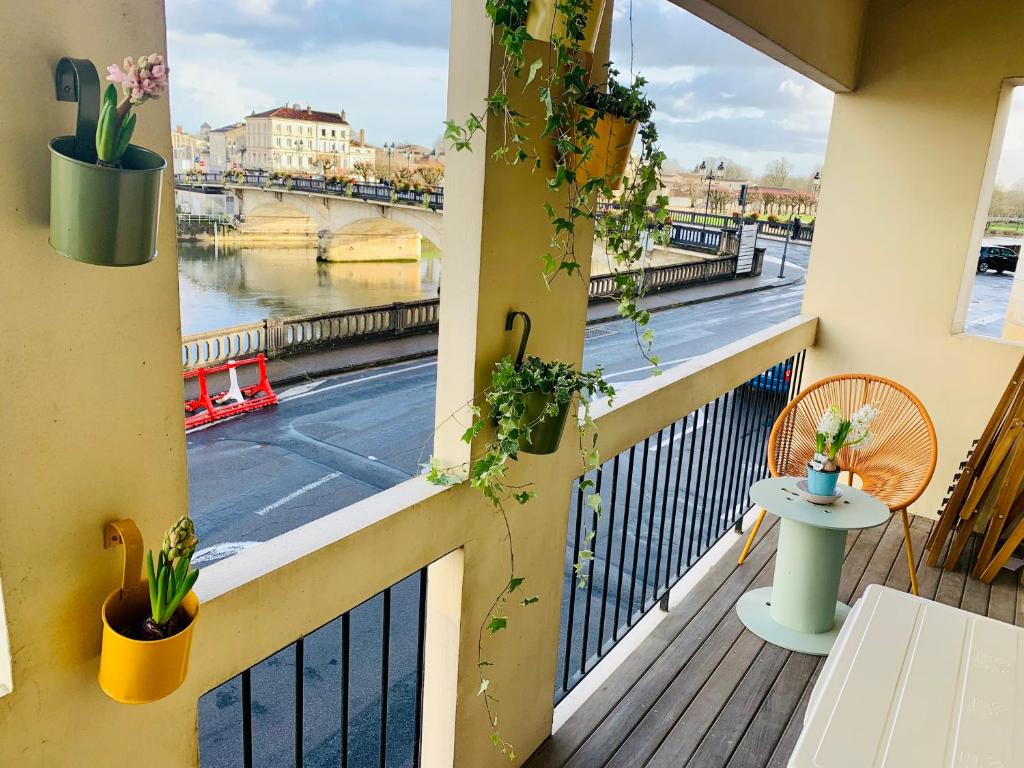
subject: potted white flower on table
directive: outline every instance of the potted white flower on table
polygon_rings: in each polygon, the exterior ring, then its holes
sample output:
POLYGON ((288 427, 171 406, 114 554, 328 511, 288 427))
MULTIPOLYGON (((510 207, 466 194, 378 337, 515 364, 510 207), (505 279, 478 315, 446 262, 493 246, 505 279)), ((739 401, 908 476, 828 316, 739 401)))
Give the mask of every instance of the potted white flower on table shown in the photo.
POLYGON ((870 427, 871 422, 879 415, 879 409, 874 403, 867 403, 857 410, 848 420, 838 405, 834 404, 824 411, 816 429, 816 451, 808 465, 808 492, 813 495, 827 497, 835 495, 836 486, 841 469, 837 462, 838 453, 845 447, 857 450, 869 444, 873 437, 870 427))

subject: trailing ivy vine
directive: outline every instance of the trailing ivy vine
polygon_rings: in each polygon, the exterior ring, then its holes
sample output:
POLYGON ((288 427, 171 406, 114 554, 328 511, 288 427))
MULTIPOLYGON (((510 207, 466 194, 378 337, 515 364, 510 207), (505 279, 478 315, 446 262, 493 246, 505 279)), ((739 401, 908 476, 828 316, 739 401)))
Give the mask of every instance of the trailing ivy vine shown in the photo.
MULTIPOLYGON (((445 122, 445 136, 454 150, 471 151, 474 136, 483 131, 488 114, 501 129, 500 139, 491 158, 541 172, 549 162, 547 188, 558 198, 558 205, 543 203, 552 229, 548 247, 540 257, 543 278, 549 285, 560 276, 584 278, 576 247, 576 234, 584 224, 592 225, 610 257, 619 314, 632 321, 640 349, 658 374, 659 357, 654 354, 649 312, 639 306, 645 291, 644 269, 649 240, 667 227, 667 198, 658 194, 665 155, 657 146, 658 134, 652 119, 655 105, 645 94, 646 82, 641 76, 624 85, 610 62, 597 70, 597 82, 584 38, 595 0, 554 0, 564 24, 555 23, 545 57, 526 62, 527 45, 532 39, 526 29, 531 0, 484 0, 494 36, 503 50, 496 87, 485 100, 483 113, 445 122), (639 153, 625 172, 595 168, 603 133, 611 144, 607 123, 613 117, 638 124, 639 153), (529 138, 530 119, 512 106, 511 92, 535 90, 544 124, 529 138)), ((461 438, 470 444, 487 426, 479 401, 487 406, 487 417, 495 421, 495 433, 469 467, 445 468, 433 457, 427 467, 428 481, 447 486, 468 479, 501 514, 506 528, 509 558, 509 580, 492 604, 478 632, 479 695, 483 698, 494 745, 512 759, 515 751, 500 733, 484 647, 485 638, 507 628, 506 604, 513 599, 527 607, 539 599, 522 591, 525 578, 518 575, 506 503, 525 504, 535 496, 531 485, 513 486, 506 481, 506 469, 542 422, 559 417, 559 408, 571 408, 576 425, 583 467, 579 488, 596 517, 601 514, 601 498, 588 474, 600 466, 595 425, 590 414, 590 400, 596 396, 614 397, 600 369, 580 372, 567 363, 530 357, 519 366, 509 356, 496 363, 490 388, 469 405, 473 420, 461 438), (549 405, 532 420, 525 419, 528 397, 539 392, 549 395, 549 405)), ((574 572, 578 586, 585 586, 596 529, 587 532, 574 572)))

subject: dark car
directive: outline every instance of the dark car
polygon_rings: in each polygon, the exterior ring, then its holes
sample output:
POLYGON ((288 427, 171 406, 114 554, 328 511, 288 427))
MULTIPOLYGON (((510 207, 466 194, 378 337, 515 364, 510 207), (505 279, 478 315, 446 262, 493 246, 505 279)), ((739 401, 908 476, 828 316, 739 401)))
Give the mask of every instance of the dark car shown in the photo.
POLYGON ((994 270, 1000 274, 1006 271, 1015 271, 1017 264, 1018 256, 1014 249, 1006 246, 982 246, 980 250, 977 268, 977 273, 984 273, 990 270, 994 270))

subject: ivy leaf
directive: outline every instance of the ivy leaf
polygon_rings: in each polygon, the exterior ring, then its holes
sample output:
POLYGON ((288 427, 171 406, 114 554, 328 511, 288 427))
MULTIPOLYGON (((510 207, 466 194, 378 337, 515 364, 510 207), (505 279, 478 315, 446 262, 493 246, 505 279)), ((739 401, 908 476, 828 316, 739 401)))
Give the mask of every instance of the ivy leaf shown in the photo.
POLYGON ((513 592, 521 586, 524 582, 526 578, 520 577, 512 577, 509 583, 507 590, 509 593, 513 592))
POLYGON ((526 83, 527 86, 531 84, 539 71, 543 65, 543 60, 539 58, 532 62, 529 68, 526 83))
POLYGON ((539 601, 539 595, 534 595, 529 597, 528 597, 521 601, 522 606, 528 606, 533 604, 539 601))
POLYGON ((507 626, 507 617, 493 617, 486 627, 487 631, 493 635, 499 631, 504 630, 507 626))
POLYGON ((484 667, 491 666, 495 666, 491 662, 484 660, 482 660, 478 662, 477 666, 481 668, 484 667))
POLYGON ((597 493, 587 494, 586 503, 589 508, 596 512, 600 512, 602 499, 600 494, 597 493))
POLYGON ((490 681, 487 679, 481 679, 480 685, 477 694, 479 696, 487 691, 490 681))

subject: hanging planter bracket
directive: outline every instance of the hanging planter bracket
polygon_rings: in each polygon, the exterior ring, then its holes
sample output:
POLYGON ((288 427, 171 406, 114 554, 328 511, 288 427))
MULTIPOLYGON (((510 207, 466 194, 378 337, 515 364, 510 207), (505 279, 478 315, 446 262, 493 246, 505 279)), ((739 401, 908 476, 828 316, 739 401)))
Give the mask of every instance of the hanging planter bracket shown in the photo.
POLYGON ((513 311, 508 313, 505 324, 505 331, 511 331, 514 326, 514 321, 517 316, 523 318, 523 332, 518 349, 515 361, 515 367, 517 370, 521 368, 524 358, 527 344, 531 331, 532 324, 529 316, 526 312, 520 311, 513 311))
POLYGON ((57 64, 55 72, 56 100, 78 102, 75 135, 75 158, 85 163, 95 163, 97 159, 95 140, 99 115, 100 95, 100 84, 96 68, 90 60, 62 57, 57 64))
POLYGON ((143 542, 141 534, 135 522, 129 518, 107 523, 104 534, 104 548, 108 549, 119 545, 123 547, 122 575, 121 592, 123 597, 126 593, 135 589, 140 585, 143 553, 143 542))

